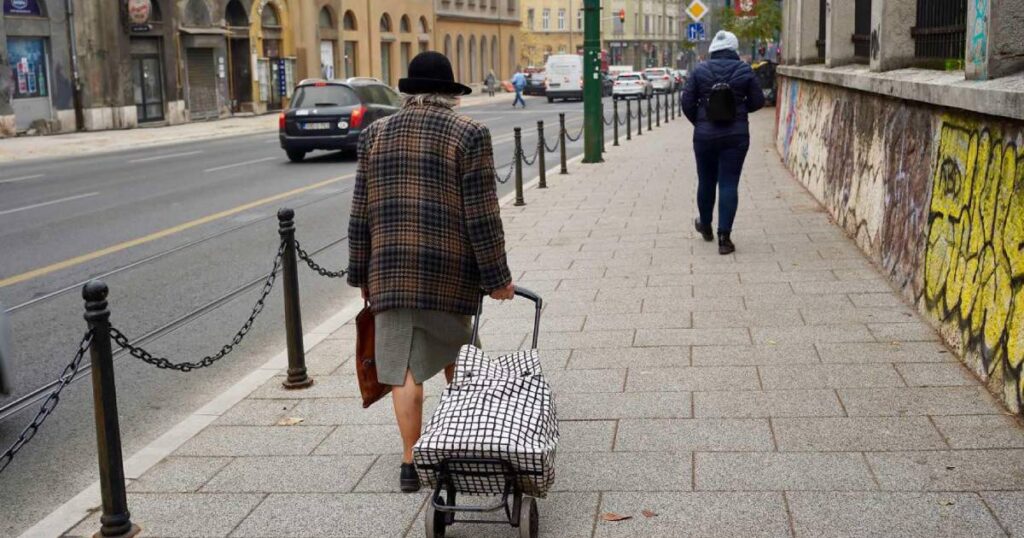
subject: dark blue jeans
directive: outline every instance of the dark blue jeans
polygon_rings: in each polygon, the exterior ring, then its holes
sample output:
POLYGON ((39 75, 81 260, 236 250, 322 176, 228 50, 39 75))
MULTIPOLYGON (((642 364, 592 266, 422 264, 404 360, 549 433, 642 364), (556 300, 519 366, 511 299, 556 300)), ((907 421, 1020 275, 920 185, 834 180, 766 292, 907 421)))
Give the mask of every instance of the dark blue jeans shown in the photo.
POLYGON ((525 101, 523 98, 522 93, 523 89, 515 88, 515 99, 513 103, 513 108, 520 102, 525 109, 526 105, 525 101))
POLYGON ((717 187, 719 202, 718 232, 731 232, 738 205, 738 186, 743 165, 750 143, 749 135, 732 135, 720 138, 705 140, 694 140, 694 149, 697 166, 698 179, 697 202, 701 223, 707 227, 712 224, 717 187))

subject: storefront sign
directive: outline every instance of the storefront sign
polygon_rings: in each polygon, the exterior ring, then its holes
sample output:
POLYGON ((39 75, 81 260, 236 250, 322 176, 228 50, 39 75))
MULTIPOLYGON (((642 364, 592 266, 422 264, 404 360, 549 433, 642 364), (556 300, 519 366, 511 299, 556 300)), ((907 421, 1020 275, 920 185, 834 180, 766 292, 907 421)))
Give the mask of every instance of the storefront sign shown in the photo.
POLYGON ((279 95, 285 95, 288 93, 288 89, 286 67, 286 63, 285 59, 278 59, 277 80, 279 95))
POLYGON ((40 16, 43 16, 37 0, 4 0, 3 7, 3 13, 6 15, 40 16))

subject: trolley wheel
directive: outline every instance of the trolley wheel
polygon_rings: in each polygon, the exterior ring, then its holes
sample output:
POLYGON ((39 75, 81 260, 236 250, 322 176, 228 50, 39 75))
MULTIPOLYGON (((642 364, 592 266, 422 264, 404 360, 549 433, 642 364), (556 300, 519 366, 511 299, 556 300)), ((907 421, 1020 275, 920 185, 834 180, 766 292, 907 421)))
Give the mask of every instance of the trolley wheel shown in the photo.
MULTIPOLYGON (((425 514, 425 534, 427 538, 444 538, 447 521, 447 513, 436 510, 432 502, 428 502, 425 514)), ((434 499, 439 505, 444 505, 443 499, 439 496, 434 499)))
POLYGON ((536 500, 535 498, 524 496, 522 501, 519 524, 519 532, 520 538, 537 538, 539 535, 539 515, 536 500))

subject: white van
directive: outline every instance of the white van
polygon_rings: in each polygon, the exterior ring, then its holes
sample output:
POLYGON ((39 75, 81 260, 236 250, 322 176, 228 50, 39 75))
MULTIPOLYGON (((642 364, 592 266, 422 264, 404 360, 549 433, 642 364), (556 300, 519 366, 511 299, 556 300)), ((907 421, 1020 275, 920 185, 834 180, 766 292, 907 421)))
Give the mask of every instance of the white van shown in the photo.
POLYGON ((575 54, 556 54, 548 57, 545 68, 546 76, 546 95, 549 103, 557 99, 572 99, 583 100, 583 57, 575 54))

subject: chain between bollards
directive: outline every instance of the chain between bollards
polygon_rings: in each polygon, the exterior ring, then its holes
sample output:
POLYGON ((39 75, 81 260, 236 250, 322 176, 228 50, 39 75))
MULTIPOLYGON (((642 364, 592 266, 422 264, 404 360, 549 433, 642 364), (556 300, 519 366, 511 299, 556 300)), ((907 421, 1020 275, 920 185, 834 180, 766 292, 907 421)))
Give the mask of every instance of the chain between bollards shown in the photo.
POLYGON ((283 208, 278 211, 279 234, 284 244, 282 256, 282 277, 286 338, 288 358, 287 379, 281 384, 287 389, 299 389, 309 387, 315 381, 308 376, 305 362, 297 268, 297 257, 295 237, 294 212, 291 208, 283 208))
POLYGON ((546 179, 546 162, 545 155, 546 151, 544 133, 544 123, 542 120, 537 122, 538 150, 538 158, 539 181, 538 188, 543 189, 547 188, 546 179))
POLYGON ((562 175, 568 174, 567 163, 566 138, 565 115, 564 113, 559 113, 559 119, 560 127, 559 132, 560 154, 560 161, 561 166, 560 173, 562 175))
POLYGON ((626 140, 628 141, 632 140, 632 119, 631 102, 628 98, 626 101, 627 108, 626 115, 626 140))
POLYGON ((521 206, 525 205, 523 189, 522 162, 523 154, 522 150, 521 127, 514 127, 514 151, 515 173, 515 189, 516 195, 515 206, 521 206))
POLYGON ((128 538, 137 535, 141 529, 131 521, 127 503, 122 449, 119 424, 110 332, 110 313, 106 299, 109 289, 102 281, 94 280, 87 283, 83 288, 82 296, 85 301, 85 319, 93 336, 89 350, 90 354, 95 424, 96 429, 100 488, 102 503, 101 528, 95 536, 105 538, 128 538))
POLYGON ((613 99, 613 137, 614 139, 613 146, 619 146, 619 120, 618 101, 613 99))

